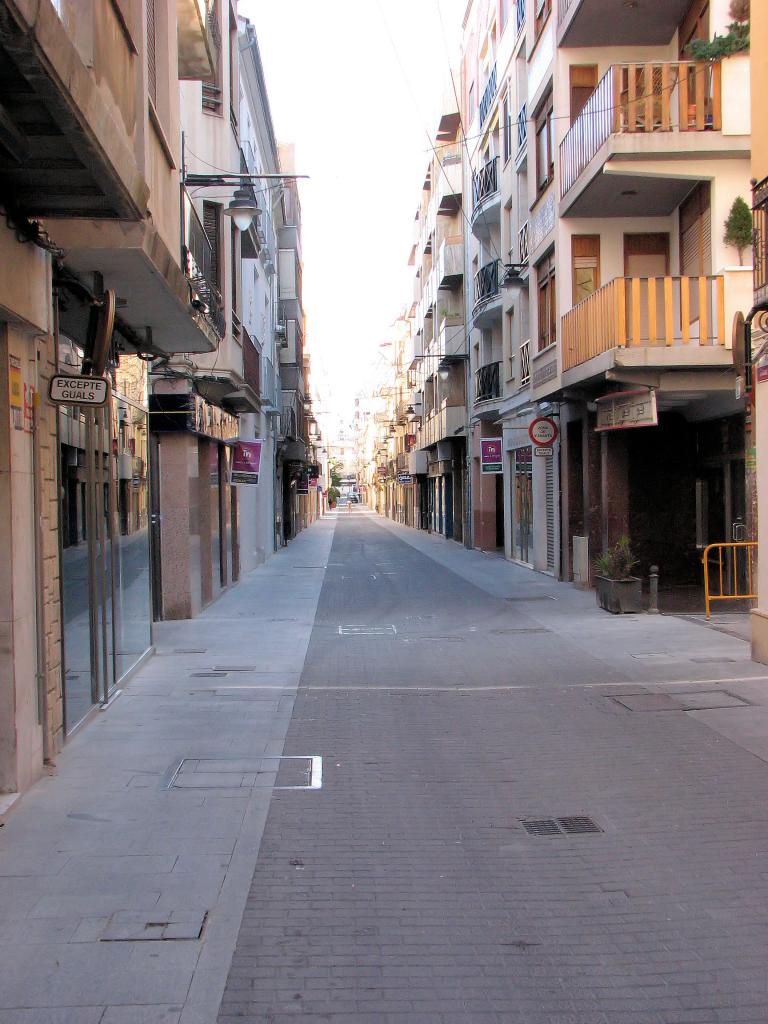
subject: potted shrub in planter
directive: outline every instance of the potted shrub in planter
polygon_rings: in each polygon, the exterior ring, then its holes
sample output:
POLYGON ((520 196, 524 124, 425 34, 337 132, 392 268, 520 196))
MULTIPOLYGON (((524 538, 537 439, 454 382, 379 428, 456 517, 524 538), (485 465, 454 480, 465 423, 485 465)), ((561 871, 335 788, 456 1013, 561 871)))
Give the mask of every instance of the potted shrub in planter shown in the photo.
POLYGON ((631 550, 628 536, 623 536, 610 548, 595 560, 597 601, 601 608, 615 614, 638 612, 642 610, 642 601, 641 578, 632 575, 632 570, 637 562, 631 550))

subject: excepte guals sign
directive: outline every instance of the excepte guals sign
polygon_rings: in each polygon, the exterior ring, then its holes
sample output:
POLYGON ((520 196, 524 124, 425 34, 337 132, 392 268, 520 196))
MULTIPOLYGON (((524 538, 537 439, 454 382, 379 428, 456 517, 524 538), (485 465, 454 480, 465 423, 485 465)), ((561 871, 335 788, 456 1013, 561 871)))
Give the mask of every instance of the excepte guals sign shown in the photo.
POLYGON ((496 474, 501 473, 503 469, 502 462, 502 438, 480 439, 480 451, 481 473, 496 474))
POLYGON ((49 395, 52 402, 57 404, 99 406, 105 405, 108 395, 108 382, 106 378, 77 375, 66 376, 58 375, 51 378, 49 395))

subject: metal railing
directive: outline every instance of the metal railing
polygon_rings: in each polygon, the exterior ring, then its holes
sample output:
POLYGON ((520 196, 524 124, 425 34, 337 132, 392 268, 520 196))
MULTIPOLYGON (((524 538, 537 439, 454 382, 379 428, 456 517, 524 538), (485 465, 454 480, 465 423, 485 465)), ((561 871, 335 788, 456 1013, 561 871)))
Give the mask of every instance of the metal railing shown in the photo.
POLYGON ((525 23, 526 17, 526 0, 516 0, 515 9, 515 25, 516 37, 520 33, 525 23))
POLYGON ((497 91, 497 75, 496 64, 494 63, 479 106, 479 113, 480 125, 482 126, 489 113, 495 96, 497 91))
POLYGON ((561 198, 565 196, 611 134, 647 134, 661 132, 719 130, 721 126, 721 68, 719 63, 684 62, 612 65, 603 76, 561 143, 559 152, 560 164, 561 198))
POLYGON ((499 294, 500 288, 500 260, 495 260, 479 269, 474 279, 474 308, 491 298, 499 294))
POLYGON ((519 352, 520 366, 518 382, 519 387, 523 387, 529 384, 531 376, 530 367, 530 338, 520 344, 519 352))
POLYGON ((473 172, 472 179, 473 209, 475 208, 489 196, 498 191, 498 174, 497 170, 498 162, 498 157, 493 157, 477 172, 473 172))
POLYGON ((756 586, 756 567, 757 541, 733 541, 709 544, 704 548, 702 559, 704 574, 705 603, 706 617, 710 618, 712 601, 743 600, 753 600, 757 599, 756 586))
POLYGON ((523 148, 527 140, 527 104, 523 103, 517 116, 517 148, 518 152, 523 148))
POLYGON ((183 193, 184 229, 182 252, 185 272, 203 315, 219 336, 223 338, 226 332, 226 323, 222 298, 214 279, 214 255, 213 248, 200 219, 185 189, 183 193))
POLYGON ((754 298, 756 303, 760 303, 768 299, 768 176, 753 186, 752 200, 753 222, 753 278, 754 298))
POLYGON ((501 362, 494 362, 480 367, 475 373, 475 402, 482 402, 500 397, 500 374, 501 362))
POLYGON ((518 262, 522 265, 529 263, 529 222, 527 221, 518 229, 518 262))

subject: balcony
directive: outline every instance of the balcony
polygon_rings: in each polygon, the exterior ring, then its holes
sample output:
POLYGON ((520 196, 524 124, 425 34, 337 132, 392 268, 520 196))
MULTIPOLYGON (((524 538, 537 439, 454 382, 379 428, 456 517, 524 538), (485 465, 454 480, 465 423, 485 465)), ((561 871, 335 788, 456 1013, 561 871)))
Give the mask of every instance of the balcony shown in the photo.
POLYGON ((481 99, 479 107, 479 116, 480 126, 482 127, 491 111, 493 102, 497 92, 497 75, 496 64, 494 63, 481 99))
POLYGON ((463 238, 460 234, 445 237, 440 245, 435 273, 437 289, 453 289, 459 286, 463 278, 464 268, 464 253, 463 238))
POLYGON ((500 260, 494 260, 482 267, 475 276, 474 283, 473 323, 475 327, 486 327, 501 319, 501 293, 500 284, 503 271, 500 260))
POLYGON ((183 191, 184 238, 183 251, 184 269, 193 294, 193 302, 219 338, 223 338, 226 332, 226 324, 223 300, 215 279, 213 249, 198 215, 186 191, 183 191))
POLYGON ((591 362, 588 375, 599 375, 615 366, 650 368, 720 367, 732 365, 731 352, 726 349, 725 281, 721 275, 696 277, 616 278, 578 304, 562 317, 562 365, 565 384, 585 378, 584 372, 576 372, 569 381, 566 374, 591 362))
POLYGON ((466 408, 463 403, 454 405, 445 404, 439 407, 425 419, 419 432, 418 445, 421 448, 431 447, 440 441, 452 438, 466 425, 466 408))
POLYGON ((664 4, 654 5, 652 15, 644 5, 622 5, 619 13, 615 0, 560 0, 558 7, 558 45, 571 47, 623 45, 663 45, 670 41, 690 5, 690 0, 665 0, 664 4))
POLYGON ((466 332, 463 317, 456 317, 448 316, 441 320, 437 344, 437 354, 441 357, 447 357, 452 358, 465 355, 466 351, 466 332))
POLYGON ((491 401, 500 398, 501 394, 500 378, 501 362, 497 361, 479 367, 475 372, 475 393, 474 398, 475 404, 491 401))
POLYGON ((178 75, 180 79, 193 80, 204 80, 214 77, 218 59, 218 49, 220 45, 220 32, 216 43, 217 36, 213 26, 215 15, 215 7, 212 0, 176 0, 178 56, 178 75))
POLYGON ((493 157, 477 172, 473 172, 472 179, 472 186, 473 208, 471 222, 472 232, 477 237, 483 238, 488 236, 492 227, 498 226, 500 211, 500 196, 498 176, 498 157, 493 157))
MULTIPOLYGON (((516 37, 520 35, 526 20, 526 0, 516 0, 515 7, 515 29, 516 37)), ((561 0, 561 2, 565 2, 565 0, 561 0)))
POLYGON ((437 168, 434 186, 434 198, 436 215, 451 216, 458 212, 461 206, 463 182, 461 147, 442 148, 439 152, 440 163, 437 168))
POLYGON ((758 304, 768 300, 768 177, 754 185, 753 192, 753 274, 754 302, 758 304))
POLYGON ((527 104, 523 103, 518 113, 516 120, 517 146, 518 155, 523 150, 527 141, 527 104))
POLYGON ((737 68, 728 68, 728 81, 724 81, 721 63, 667 62, 661 63, 614 65, 607 71, 562 141, 559 152, 561 201, 560 216, 668 216, 688 193, 700 160, 749 156, 749 134, 742 134, 736 123, 739 116, 736 88, 737 68), (664 160, 680 169, 659 175, 645 170, 643 162, 664 160), (734 124, 723 131, 722 117, 725 110, 734 124), (720 100, 727 85, 730 106, 720 100))

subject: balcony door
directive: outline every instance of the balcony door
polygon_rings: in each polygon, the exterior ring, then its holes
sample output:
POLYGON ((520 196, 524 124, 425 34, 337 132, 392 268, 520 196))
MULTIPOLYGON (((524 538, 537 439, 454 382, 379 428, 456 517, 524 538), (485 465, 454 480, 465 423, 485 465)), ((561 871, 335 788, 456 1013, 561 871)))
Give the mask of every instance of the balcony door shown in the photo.
POLYGON ((705 41, 709 39, 709 0, 693 0, 687 12, 680 25, 679 32, 679 60, 690 60, 691 56, 687 49, 694 40, 701 40, 705 41))
MULTIPOLYGON (((669 233, 639 233, 624 235, 624 264, 625 276, 631 278, 658 278, 669 274, 669 233)), ((647 340, 650 336, 648 321, 648 302, 643 290, 640 300, 639 321, 640 337, 647 340)), ((663 304, 657 304, 655 338, 664 337, 664 311, 663 304)), ((627 324, 634 323, 633 302, 633 289, 628 286, 626 290, 627 315, 627 324)), ((655 286, 649 282, 649 287, 655 286)))

